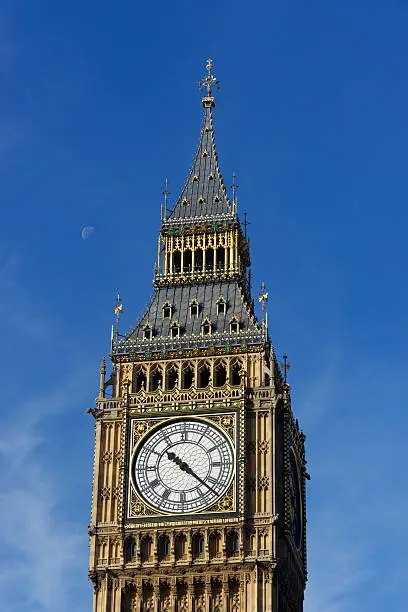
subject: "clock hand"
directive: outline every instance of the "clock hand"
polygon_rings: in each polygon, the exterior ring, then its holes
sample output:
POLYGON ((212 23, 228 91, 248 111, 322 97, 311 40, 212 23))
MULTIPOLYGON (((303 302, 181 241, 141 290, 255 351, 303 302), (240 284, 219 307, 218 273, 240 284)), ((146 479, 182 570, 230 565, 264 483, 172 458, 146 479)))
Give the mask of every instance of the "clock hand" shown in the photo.
POLYGON ((177 456, 172 452, 167 452, 168 458, 179 466, 181 470, 186 472, 187 474, 191 475, 195 478, 202 484, 208 488, 213 493, 218 496, 218 493, 202 479, 189 467, 187 463, 183 461, 177 456))
POLYGON ((189 473, 194 477, 202 484, 205 486, 212 492, 217 496, 220 495, 215 490, 202 479, 190 469, 190 471, 189 473))

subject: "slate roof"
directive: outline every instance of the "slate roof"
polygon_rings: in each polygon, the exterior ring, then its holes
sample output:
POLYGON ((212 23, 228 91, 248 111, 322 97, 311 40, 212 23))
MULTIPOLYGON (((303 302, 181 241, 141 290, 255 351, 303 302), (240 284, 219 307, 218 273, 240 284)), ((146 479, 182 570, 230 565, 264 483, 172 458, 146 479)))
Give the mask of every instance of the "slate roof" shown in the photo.
MULTIPOLYGON (((112 351, 117 354, 143 353, 191 348, 224 347, 228 344, 235 346, 262 344, 265 340, 264 332, 253 314, 253 304, 244 288, 246 278, 236 279, 232 275, 230 279, 206 280, 195 283, 185 283, 175 280, 168 284, 156 285, 156 292, 136 328, 124 337, 119 338, 113 342, 112 351), (194 297, 199 305, 199 316, 191 316, 190 305, 194 297), (218 313, 217 302, 222 296, 226 303, 226 313, 218 313), (164 319, 162 307, 166 304, 172 305, 172 316, 164 319), (230 323, 234 315, 239 324, 239 331, 231 332, 230 323), (180 327, 180 335, 172 338, 171 327, 176 322, 180 327), (203 334, 203 324, 207 318, 211 325, 211 334, 203 334), (154 332, 152 338, 145 338, 145 328, 148 323, 154 332)), ((205 110, 199 145, 192 167, 178 201, 168 217, 162 223, 162 231, 182 225, 229 221, 239 222, 234 204, 228 199, 219 166, 215 144, 212 111, 216 101, 211 95, 211 84, 217 82, 211 72, 212 64, 210 60, 207 64, 208 75, 205 80, 208 95, 201 99, 205 110)))
POLYGON ((224 280, 190 285, 173 285, 159 288, 155 294, 145 314, 136 329, 124 339, 120 337, 114 348, 114 353, 123 353, 161 350, 173 348, 186 348, 198 346, 223 346, 227 343, 232 345, 251 344, 261 344, 264 340, 263 333, 257 321, 251 312, 251 308, 241 290, 237 280, 224 280), (180 338, 170 338, 170 327, 176 320, 181 328, 180 338), (195 298, 199 304, 199 316, 190 316, 190 302, 195 298), (217 300, 222 297, 226 300, 226 314, 217 314, 217 300), (202 336, 202 325, 207 317, 212 326, 212 334, 202 336), (230 319, 235 315, 239 323, 239 333, 230 333, 230 319), (162 306, 168 302, 172 307, 172 317, 163 319, 162 306), (149 322, 153 329, 153 338, 149 340, 144 339, 144 327, 149 322))
POLYGON ((192 168, 176 204, 164 224, 174 221, 186 221, 196 217, 235 217, 232 204, 228 198, 219 167, 215 144, 211 101, 207 106, 203 98, 204 110, 204 117, 199 144, 192 168))

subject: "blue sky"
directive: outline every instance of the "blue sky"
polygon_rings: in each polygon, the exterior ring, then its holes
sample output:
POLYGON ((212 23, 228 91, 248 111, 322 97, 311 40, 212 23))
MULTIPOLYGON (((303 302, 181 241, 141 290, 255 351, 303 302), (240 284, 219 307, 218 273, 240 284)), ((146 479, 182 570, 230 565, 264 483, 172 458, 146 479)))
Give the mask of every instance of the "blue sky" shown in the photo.
POLYGON ((404 0, 303 0, 201 3, 53 1, 23 2, 0 0, 0 157, 2 221, 0 227, 0 322, 3 390, 0 417, 0 599, 6 612, 67 612, 91 609, 91 591, 87 576, 93 422, 86 412, 97 392, 99 360, 108 350, 113 301, 119 289, 124 301, 123 329, 132 326, 151 294, 162 185, 167 175, 175 199, 193 159, 201 123, 200 95, 196 86, 208 57, 213 57, 221 89, 216 97, 216 140, 226 185, 237 172, 240 208, 249 212, 255 290, 264 279, 269 291, 270 332, 278 355, 288 352, 294 409, 306 433, 311 480, 308 491, 309 581, 306 594, 305 612, 402 611, 406 609, 407 540, 406 405, 408 287, 406 282, 408 199, 406 172, 408 132, 408 2, 404 0), (84 241, 80 232, 86 224, 96 228, 84 241))

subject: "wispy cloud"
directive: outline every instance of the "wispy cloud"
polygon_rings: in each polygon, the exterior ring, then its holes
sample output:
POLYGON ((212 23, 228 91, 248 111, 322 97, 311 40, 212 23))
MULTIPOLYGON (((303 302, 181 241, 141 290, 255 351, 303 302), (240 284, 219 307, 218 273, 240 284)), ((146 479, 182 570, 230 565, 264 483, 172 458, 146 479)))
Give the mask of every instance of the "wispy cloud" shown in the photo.
POLYGON ((350 369, 348 359, 330 363, 321 380, 310 381, 310 396, 320 404, 309 419, 304 410, 309 399, 301 407, 305 417, 308 449, 312 479, 308 486, 308 518, 309 584, 306 592, 305 612, 351 612, 362 609, 379 609, 383 602, 388 602, 387 591, 392 581, 394 592, 403 592, 404 559, 396 552, 394 543, 408 538, 408 528, 400 518, 401 509, 408 506, 408 492, 397 483, 398 466, 403 465, 405 452, 404 436, 394 419, 386 419, 383 410, 384 405, 398 406, 399 398, 403 396, 404 368, 392 375, 393 385, 384 385, 384 370, 381 361, 366 358, 364 364, 356 364, 350 369), (378 564, 378 558, 387 558, 387 564, 378 564), (376 602, 371 599, 371 592, 376 592, 376 602))
POLYGON ((7 603, 8 612, 23 610, 53 612, 73 609, 68 605, 71 588, 85 576, 84 544, 86 540, 83 526, 62 520, 59 505, 62 497, 61 474, 58 467, 48 464, 41 450, 48 443, 40 431, 44 419, 53 415, 61 414, 78 401, 82 394, 81 387, 82 377, 72 376, 69 381, 61 384, 58 390, 37 399, 13 407, 15 418, 0 432, 0 460, 2 464, 2 478, 0 486, 0 538, 3 542, 0 557, 0 600, 7 603))

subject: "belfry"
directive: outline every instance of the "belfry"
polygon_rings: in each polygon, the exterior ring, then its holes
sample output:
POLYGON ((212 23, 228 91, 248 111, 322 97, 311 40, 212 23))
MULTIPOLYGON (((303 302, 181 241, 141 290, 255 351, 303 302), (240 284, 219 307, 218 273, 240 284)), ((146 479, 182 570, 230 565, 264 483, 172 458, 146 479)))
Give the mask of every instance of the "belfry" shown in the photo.
MULTIPOLYGON (((280 366, 268 333, 265 308, 268 295, 263 285, 259 297, 263 313, 260 321, 255 314, 251 288, 249 243, 238 214, 235 181, 229 198, 221 174, 214 138, 213 113, 217 84, 210 59, 202 82, 204 115, 199 143, 190 173, 172 210, 162 209, 153 297, 135 327, 125 335, 113 334, 110 355, 113 371, 107 379, 105 359, 101 364, 99 392, 95 408, 89 410, 95 419, 95 442, 90 541, 90 578, 94 587, 93 612, 300 612, 303 608, 306 573, 306 481, 305 437, 292 413, 287 357, 280 366)), ((118 322, 122 307, 119 297, 115 310, 118 322)))

